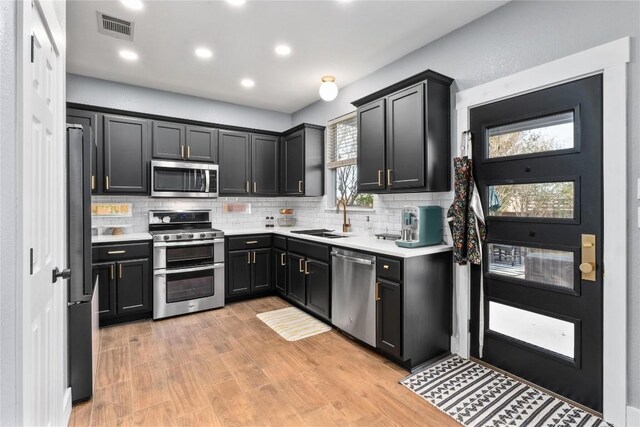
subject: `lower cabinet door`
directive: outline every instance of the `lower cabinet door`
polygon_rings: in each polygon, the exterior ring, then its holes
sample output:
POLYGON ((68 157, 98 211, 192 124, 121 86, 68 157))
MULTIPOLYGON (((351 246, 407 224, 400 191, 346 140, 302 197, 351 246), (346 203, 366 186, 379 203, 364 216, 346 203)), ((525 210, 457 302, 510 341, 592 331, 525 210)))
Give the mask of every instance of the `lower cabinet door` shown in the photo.
POLYGON ((330 318, 331 292, 330 279, 329 264, 311 259, 306 261, 305 268, 307 291, 307 308, 328 319, 330 318))
POLYGON ((397 358, 401 358, 401 299, 400 284, 378 279, 376 284, 378 297, 376 314, 377 318, 376 339, 378 348, 388 354, 397 358))
POLYGON ((251 251, 242 250, 244 251, 230 251, 228 254, 228 273, 227 296, 237 296, 247 294, 251 292, 251 283, 252 275, 251 271, 252 263, 252 256, 251 251))
POLYGON ((287 292, 287 296, 293 300, 306 305, 306 283, 304 269, 304 264, 305 258, 301 256, 289 253, 287 257, 288 287, 287 292))
POLYGON ((151 311, 149 265, 149 259, 133 260, 121 261, 116 263, 116 288, 117 310, 118 314, 125 314, 151 311))
POLYGON ((287 273, 287 255, 285 251, 277 249, 273 249, 273 271, 274 273, 273 278, 276 291, 282 294, 286 295, 287 273))
POLYGON ((271 288, 271 249, 257 249, 252 251, 252 292, 258 292, 265 291, 271 288))
POLYGON ((98 281, 99 315, 100 319, 108 318, 117 314, 116 307, 116 284, 115 282, 116 262, 109 262, 107 263, 97 263, 93 265, 94 274, 97 273, 98 281))

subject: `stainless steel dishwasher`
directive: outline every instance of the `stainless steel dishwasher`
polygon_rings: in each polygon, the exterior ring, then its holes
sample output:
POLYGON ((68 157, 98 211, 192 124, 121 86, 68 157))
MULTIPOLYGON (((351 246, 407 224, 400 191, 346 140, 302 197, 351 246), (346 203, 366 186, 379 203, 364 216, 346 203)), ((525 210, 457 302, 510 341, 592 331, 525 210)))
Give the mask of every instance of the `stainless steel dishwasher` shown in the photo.
POLYGON ((332 323, 338 328, 368 344, 375 347, 376 343, 375 288, 375 256, 342 249, 334 248, 332 252, 332 323))

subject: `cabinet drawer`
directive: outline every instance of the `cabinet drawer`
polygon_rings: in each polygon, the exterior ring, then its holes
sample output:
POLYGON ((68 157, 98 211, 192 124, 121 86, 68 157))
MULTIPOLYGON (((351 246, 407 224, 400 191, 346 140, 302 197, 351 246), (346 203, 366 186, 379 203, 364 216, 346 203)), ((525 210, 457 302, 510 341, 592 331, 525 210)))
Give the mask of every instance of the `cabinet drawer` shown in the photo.
POLYGON ((280 249, 285 250, 287 249, 287 245, 286 238, 281 236, 274 236, 273 239, 273 245, 274 247, 280 249))
POLYGON ((93 262, 102 262, 116 260, 139 258, 148 258, 150 255, 149 243, 131 243, 129 244, 121 244, 107 245, 93 246, 92 253, 93 262))
POLYGON ((401 281, 402 277, 402 264, 399 260, 381 257, 377 257, 376 269, 377 271, 377 276, 381 278, 397 282, 401 281))
POLYGON ((288 251, 292 252, 312 258, 318 260, 329 262, 330 258, 330 251, 329 246, 322 244, 298 240, 296 239, 288 239, 288 251))
POLYGON ((228 237, 228 250, 240 250, 262 248, 267 248, 271 246, 271 235, 251 235, 253 236, 248 236, 228 237))

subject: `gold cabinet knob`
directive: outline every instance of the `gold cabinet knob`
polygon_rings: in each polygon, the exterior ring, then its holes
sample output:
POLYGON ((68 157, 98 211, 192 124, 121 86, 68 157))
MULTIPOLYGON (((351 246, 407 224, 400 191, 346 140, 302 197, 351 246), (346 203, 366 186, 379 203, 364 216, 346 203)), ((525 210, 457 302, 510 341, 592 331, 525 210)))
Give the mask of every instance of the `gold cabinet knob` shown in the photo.
POLYGON ((593 272, 594 268, 593 264, 591 263, 584 262, 579 265, 579 270, 583 273, 587 274, 593 272))

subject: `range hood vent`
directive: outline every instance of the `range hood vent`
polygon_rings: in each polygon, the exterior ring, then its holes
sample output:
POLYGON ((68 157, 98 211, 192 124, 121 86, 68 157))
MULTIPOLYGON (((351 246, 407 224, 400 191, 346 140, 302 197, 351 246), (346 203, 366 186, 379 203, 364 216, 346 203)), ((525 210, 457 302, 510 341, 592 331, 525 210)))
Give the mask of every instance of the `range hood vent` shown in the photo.
POLYGON ((98 31, 103 34, 121 39, 132 41, 133 37, 134 23, 132 22, 117 18, 98 12, 97 11, 98 23, 98 31))

